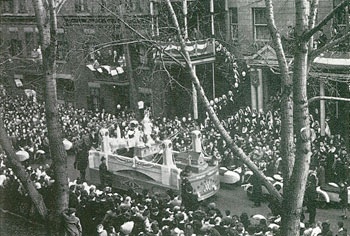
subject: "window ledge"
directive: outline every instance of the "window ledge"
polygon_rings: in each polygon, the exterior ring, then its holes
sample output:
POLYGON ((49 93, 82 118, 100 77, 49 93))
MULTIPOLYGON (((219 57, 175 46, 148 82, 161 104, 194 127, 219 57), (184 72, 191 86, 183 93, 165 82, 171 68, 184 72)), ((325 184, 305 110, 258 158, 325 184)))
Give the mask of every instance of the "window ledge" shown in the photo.
POLYGON ((0 15, 3 16, 23 16, 27 17, 32 16, 36 16, 34 14, 26 13, 1 13, 0 15))
POLYGON ((88 12, 76 12, 76 15, 81 16, 89 16, 92 15, 88 12))

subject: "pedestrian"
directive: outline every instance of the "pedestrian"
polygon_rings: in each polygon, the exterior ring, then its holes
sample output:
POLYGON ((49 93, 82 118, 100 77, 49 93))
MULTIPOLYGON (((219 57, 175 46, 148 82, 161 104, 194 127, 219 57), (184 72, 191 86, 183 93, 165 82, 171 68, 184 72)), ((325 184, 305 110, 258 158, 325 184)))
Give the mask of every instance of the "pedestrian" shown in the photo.
POLYGON ((342 210, 343 215, 341 216, 345 219, 347 219, 347 209, 349 202, 348 204, 349 199, 348 190, 347 182, 340 184, 340 196, 339 194, 340 199, 340 203, 342 210))
POLYGON ((333 236, 333 234, 331 230, 330 229, 330 224, 327 222, 323 222, 322 225, 322 230, 320 234, 317 235, 320 236, 333 236))
POLYGON ((308 183, 305 194, 305 200, 307 209, 309 213, 309 224, 311 224, 315 223, 316 213, 316 207, 317 193, 316 189, 317 185, 317 180, 315 176, 316 175, 310 175, 309 178, 308 183))
POLYGON ((104 157, 101 158, 101 163, 99 167, 99 173, 101 186, 104 188, 105 187, 109 184, 109 177, 111 173, 108 171, 106 163, 106 158, 104 157))
POLYGON ((259 207, 261 206, 262 190, 262 185, 260 179, 256 176, 258 175, 254 174, 253 175, 251 180, 253 187, 252 195, 254 203, 254 207, 259 207))
POLYGON ((317 169, 317 176, 319 180, 319 184, 321 187, 326 185, 325 169, 325 161, 321 161, 319 167, 317 169))
POLYGON ((83 181, 85 181, 86 177, 86 169, 88 165, 88 156, 89 148, 84 140, 78 147, 77 149, 76 156, 76 162, 75 160, 74 166, 80 173, 80 179, 83 181))
POLYGON ((82 226, 81 226, 79 218, 75 216, 76 210, 75 208, 67 208, 69 209, 65 209, 62 213, 62 218, 63 218, 62 222, 62 226, 60 234, 60 236, 82 236, 82 226))
POLYGON ((196 207, 198 202, 197 201, 196 195, 193 194, 193 188, 191 184, 187 178, 185 177, 182 178, 181 189, 181 193, 182 203, 186 209, 192 210, 196 207))
POLYGON ((108 234, 106 230, 105 230, 103 225, 101 224, 100 223, 97 227, 97 235, 100 236, 108 236, 108 234))
POLYGON ((338 225, 338 229, 337 236, 347 236, 346 232, 345 234, 343 233, 347 231, 346 230, 345 228, 344 230, 344 223, 341 221, 340 221, 336 224, 338 225))

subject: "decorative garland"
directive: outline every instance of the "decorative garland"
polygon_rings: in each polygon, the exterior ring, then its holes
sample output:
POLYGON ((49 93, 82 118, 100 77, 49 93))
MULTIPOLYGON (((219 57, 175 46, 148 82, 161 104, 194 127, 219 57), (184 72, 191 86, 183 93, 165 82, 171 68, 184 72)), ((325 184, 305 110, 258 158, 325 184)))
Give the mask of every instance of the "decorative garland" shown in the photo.
MULTIPOLYGON (((241 80, 240 81, 240 76, 238 70, 238 66, 236 61, 236 57, 224 46, 219 42, 217 41, 215 41, 216 49, 216 53, 217 51, 218 55, 225 57, 224 62, 230 67, 227 69, 232 70, 232 71, 234 75, 233 77, 233 81, 228 81, 233 84, 232 85, 232 86, 237 89, 239 87, 241 80)), ((243 71, 240 73, 244 80, 247 72, 243 71)), ((230 74, 229 72, 228 75, 230 74)))

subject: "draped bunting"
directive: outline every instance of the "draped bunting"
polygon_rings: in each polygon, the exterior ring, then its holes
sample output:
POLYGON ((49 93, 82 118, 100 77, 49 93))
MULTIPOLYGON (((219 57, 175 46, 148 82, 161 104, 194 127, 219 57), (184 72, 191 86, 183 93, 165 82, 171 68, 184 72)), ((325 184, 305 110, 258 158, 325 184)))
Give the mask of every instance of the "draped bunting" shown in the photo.
POLYGON ((124 71, 123 67, 114 67, 107 65, 99 65, 97 66, 93 64, 89 64, 85 66, 92 71, 96 71, 100 73, 106 72, 108 74, 112 76, 114 76, 119 75, 124 73, 124 71))
MULTIPOLYGON (((213 43, 211 39, 206 39, 208 40, 201 40, 189 42, 186 42, 185 46, 185 50, 191 55, 189 56, 201 56, 207 54, 214 54, 214 52, 213 43)), ((164 51, 174 56, 180 56, 181 54, 181 47, 179 43, 173 42, 170 42, 166 43, 160 43, 161 46, 164 51)))

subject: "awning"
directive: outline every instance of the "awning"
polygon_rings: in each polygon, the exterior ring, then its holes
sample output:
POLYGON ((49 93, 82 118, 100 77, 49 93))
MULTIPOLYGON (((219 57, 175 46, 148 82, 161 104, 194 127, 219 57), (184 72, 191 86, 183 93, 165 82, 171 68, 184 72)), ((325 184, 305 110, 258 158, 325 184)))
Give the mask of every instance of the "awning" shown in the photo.
POLYGON ((350 70, 350 53, 344 52, 326 52, 320 56, 315 58, 313 65, 317 68, 322 69, 334 70, 339 71, 339 70, 343 71, 347 71, 350 70))
POLYGON ((350 58, 333 58, 317 57, 316 59, 315 57, 314 63, 329 65, 340 66, 350 66, 350 58))

